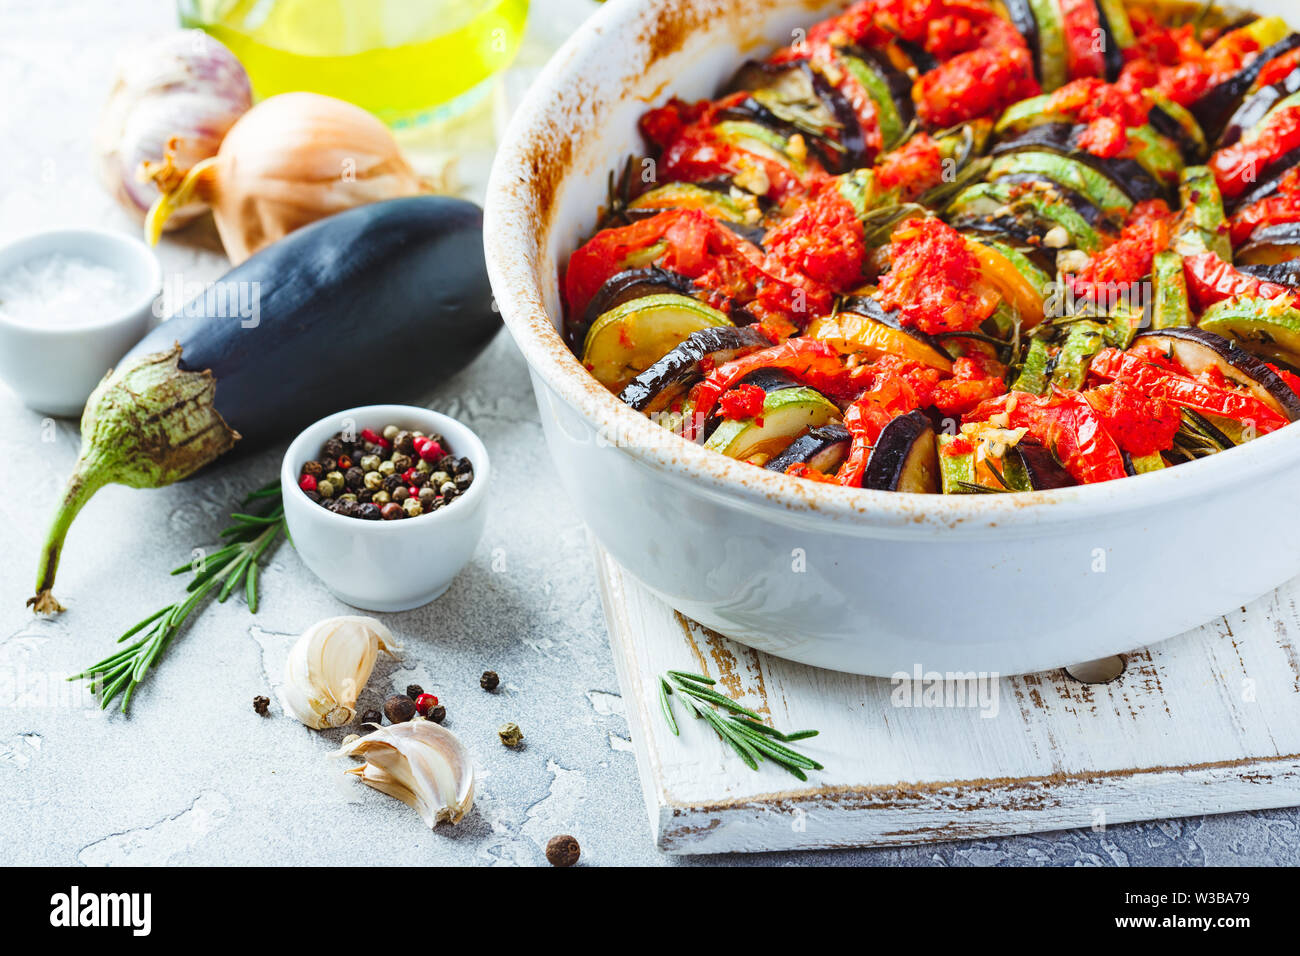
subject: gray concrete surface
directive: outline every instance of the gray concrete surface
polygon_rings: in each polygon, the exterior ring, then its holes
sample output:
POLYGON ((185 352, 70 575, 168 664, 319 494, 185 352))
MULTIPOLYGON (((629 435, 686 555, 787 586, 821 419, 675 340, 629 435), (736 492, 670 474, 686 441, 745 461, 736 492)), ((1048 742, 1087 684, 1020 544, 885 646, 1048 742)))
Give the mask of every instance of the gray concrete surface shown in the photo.
MULTIPOLYGON (((431 406, 467 421, 489 444, 496 466, 491 517, 477 556, 447 594, 431 606, 386 619, 408 648, 401 665, 380 665, 363 704, 416 681, 443 698, 452 727, 475 753, 481 776, 476 808, 461 826, 429 832, 412 810, 342 775, 343 765, 327 757, 343 734, 308 731, 274 707, 271 719, 254 715, 251 699, 270 690, 294 635, 319 618, 345 612, 284 545, 274 554, 262 580, 262 610, 251 617, 240 599, 209 608, 186 630, 126 716, 104 714, 64 676, 105 655, 122 629, 176 597, 181 580, 165 575, 197 545, 212 544, 232 504, 247 490, 274 478, 282 447, 156 492, 109 487, 94 500, 71 532, 57 591, 69 610, 56 619, 37 620, 24 608, 47 515, 78 448, 75 422, 46 423, 0 385, 0 554, 0 864, 424 864, 537 865, 548 837, 565 831, 577 836, 590 865, 741 864, 986 865, 1275 864, 1300 862, 1300 810, 1287 810, 1120 826, 1100 834, 1087 831, 894 850, 708 858, 666 858, 652 846, 584 532, 555 482, 522 360, 504 333, 475 364, 440 390, 431 406), (507 719, 524 727, 527 745, 516 752, 500 747, 493 729, 507 719), (490 666, 503 678, 496 695, 478 688, 478 674, 490 666)), ((34 4, 0 0, 0 169, 0 239, 54 223, 95 223, 131 229, 90 177, 86 150, 117 39, 137 29, 165 27, 170 5, 162 2, 34 4)), ((211 231, 199 227, 161 249, 166 270, 194 280, 220 273, 211 231)))

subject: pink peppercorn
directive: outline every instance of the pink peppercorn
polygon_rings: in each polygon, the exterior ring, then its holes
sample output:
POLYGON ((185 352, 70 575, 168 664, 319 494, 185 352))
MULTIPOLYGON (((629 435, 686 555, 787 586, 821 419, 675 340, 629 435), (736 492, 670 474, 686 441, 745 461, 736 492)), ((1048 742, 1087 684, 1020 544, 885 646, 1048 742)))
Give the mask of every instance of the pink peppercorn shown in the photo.
POLYGON ((317 481, 315 477, 309 474, 304 474, 300 476, 298 484, 302 490, 311 492, 317 490, 317 481))
POLYGON ((427 462, 432 463, 444 457, 444 452, 440 444, 434 441, 430 440, 423 445, 418 451, 420 458, 427 462))

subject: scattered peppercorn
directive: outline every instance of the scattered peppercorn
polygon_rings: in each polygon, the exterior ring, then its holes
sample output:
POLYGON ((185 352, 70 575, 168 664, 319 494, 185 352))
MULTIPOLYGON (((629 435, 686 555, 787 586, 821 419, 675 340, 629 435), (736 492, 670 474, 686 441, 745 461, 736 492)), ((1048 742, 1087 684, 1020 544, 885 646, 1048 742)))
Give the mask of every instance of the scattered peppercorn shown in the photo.
POLYGON ((402 723, 411 720, 416 713, 416 704, 408 696, 399 694, 390 696, 386 699, 383 706, 384 712, 391 723, 402 723))
POLYGON ((515 748, 521 745, 524 735, 522 730, 516 722, 507 722, 499 727, 497 732, 502 744, 508 747, 515 748))
POLYGON ((373 724, 378 725, 382 723, 382 714, 377 710, 372 708, 364 712, 361 717, 362 724, 373 724))
POLYGON ((258 715, 264 716, 268 716, 270 701, 268 697, 259 695, 254 697, 253 702, 253 708, 258 715))
POLYGON ((415 696, 415 705, 417 713, 424 717, 428 717, 433 709, 438 706, 439 702, 437 696, 432 694, 422 693, 415 696))
POLYGON ((417 684, 412 684, 407 687, 405 692, 407 696, 414 700, 421 696, 424 692, 423 688, 417 684))
POLYGON ((499 676, 495 671, 489 670, 485 670, 480 678, 480 684, 481 688, 487 691, 494 691, 499 685, 499 676))
POLYGON ((546 847, 546 857, 549 863, 556 867, 570 867, 578 862, 580 855, 580 846, 575 837, 566 834, 552 837, 546 847))
POLYGON ((427 717, 434 722, 440 724, 445 720, 446 714, 446 709, 444 705, 439 705, 432 708, 427 717))
POLYGON ((303 493, 326 509, 340 515, 367 520, 401 520, 435 512, 465 493, 474 480, 470 461, 450 455, 444 437, 387 425, 380 431, 364 428, 356 438, 338 432, 323 444, 319 458, 302 464, 298 482, 303 493))

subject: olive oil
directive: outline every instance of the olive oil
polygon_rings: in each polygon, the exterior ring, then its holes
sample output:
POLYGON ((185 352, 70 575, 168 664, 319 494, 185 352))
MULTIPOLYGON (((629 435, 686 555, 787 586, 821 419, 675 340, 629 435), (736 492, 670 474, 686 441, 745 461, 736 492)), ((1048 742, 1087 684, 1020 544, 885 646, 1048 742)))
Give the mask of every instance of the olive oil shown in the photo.
POLYGON ((486 94, 492 77, 509 64, 517 51, 527 16, 528 0, 180 0, 181 21, 185 26, 202 28, 226 45, 243 62, 259 99, 287 91, 309 90, 357 103, 397 129, 437 122, 461 114, 486 94))

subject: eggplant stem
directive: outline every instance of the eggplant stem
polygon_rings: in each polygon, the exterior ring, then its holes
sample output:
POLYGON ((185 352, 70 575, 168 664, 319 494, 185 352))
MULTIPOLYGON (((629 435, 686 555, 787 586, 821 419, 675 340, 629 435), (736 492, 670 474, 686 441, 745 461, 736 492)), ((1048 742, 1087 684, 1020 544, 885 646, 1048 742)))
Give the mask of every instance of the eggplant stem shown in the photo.
POLYGON ((41 554, 37 577, 36 594, 25 602, 38 614, 56 614, 66 610, 53 596, 52 591, 66 535, 76 516, 93 495, 110 480, 104 468, 94 460, 82 457, 66 485, 61 502, 49 529, 41 554))

